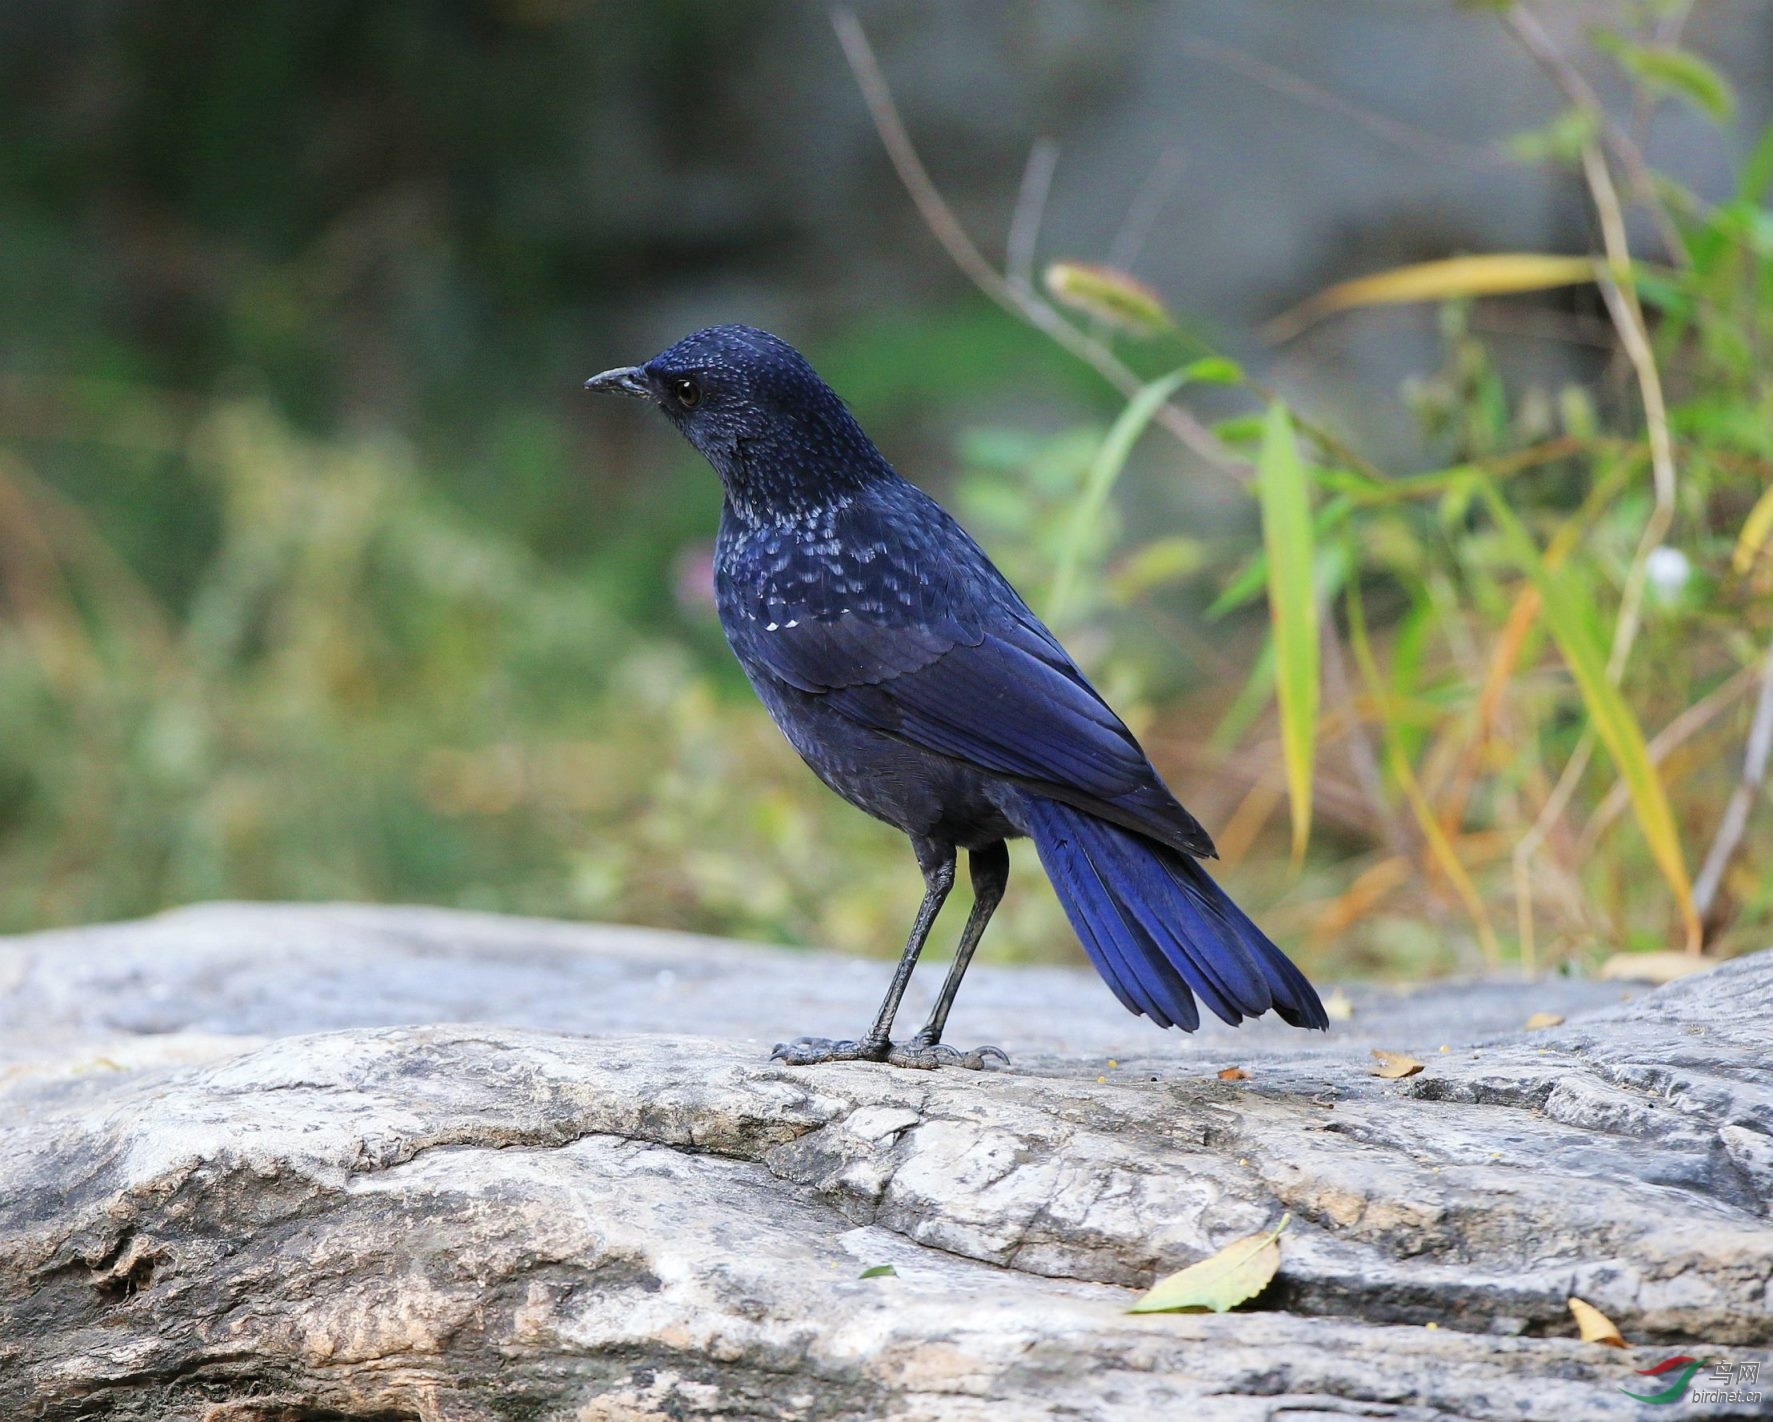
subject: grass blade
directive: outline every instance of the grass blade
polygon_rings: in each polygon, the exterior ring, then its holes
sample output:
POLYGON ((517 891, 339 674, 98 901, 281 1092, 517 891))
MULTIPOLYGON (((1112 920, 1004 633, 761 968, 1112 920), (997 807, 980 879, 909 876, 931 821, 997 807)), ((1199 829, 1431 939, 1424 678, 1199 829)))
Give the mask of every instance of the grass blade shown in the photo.
POLYGON ((1358 582, 1351 578, 1346 587, 1350 644, 1374 709, 1389 770, 1404 794, 1419 827, 1430 856, 1455 891, 1472 920, 1486 961, 1493 968, 1501 963, 1500 947, 1483 900, 1420 784, 1401 741, 1399 718, 1371 647, 1358 582))
POLYGON ((1269 408, 1257 462, 1270 611, 1276 660, 1276 683, 1286 778, 1291 808, 1292 854, 1295 867, 1302 862, 1311 823, 1311 795, 1320 692, 1320 651, 1314 567, 1314 543, 1309 484, 1286 407, 1277 401, 1269 408))
POLYGON ((1553 575, 1532 538, 1488 480, 1482 484, 1485 499, 1515 561, 1538 591, 1546 623, 1577 684, 1595 732, 1606 747, 1628 791, 1636 820, 1656 863, 1675 896, 1689 944, 1699 941, 1701 930, 1675 818, 1638 720, 1609 676, 1594 611, 1573 579, 1553 575))

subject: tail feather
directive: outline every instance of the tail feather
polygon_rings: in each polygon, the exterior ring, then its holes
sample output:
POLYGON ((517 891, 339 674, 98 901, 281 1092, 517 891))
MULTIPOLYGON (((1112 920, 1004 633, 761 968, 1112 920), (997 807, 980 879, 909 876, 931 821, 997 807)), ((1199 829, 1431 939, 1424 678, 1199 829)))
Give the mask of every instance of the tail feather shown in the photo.
POLYGON ((1326 1028, 1328 1018, 1311 984, 1192 857, 1059 802, 1028 795, 1020 807, 1043 864, 1090 958, 1123 1005, 1163 1025, 1192 1030, 1200 1023, 1195 997, 1230 1025, 1272 1009, 1293 1026, 1326 1028))
POLYGON ((1095 866, 1069 843, 1058 843, 1050 856, 1043 851, 1043 864, 1067 908, 1088 956, 1123 1006, 1137 1015, 1147 1015, 1161 1026, 1183 1025, 1186 1031, 1198 1026, 1198 1011, 1184 986, 1179 992, 1162 974, 1138 971, 1150 954, 1095 866))

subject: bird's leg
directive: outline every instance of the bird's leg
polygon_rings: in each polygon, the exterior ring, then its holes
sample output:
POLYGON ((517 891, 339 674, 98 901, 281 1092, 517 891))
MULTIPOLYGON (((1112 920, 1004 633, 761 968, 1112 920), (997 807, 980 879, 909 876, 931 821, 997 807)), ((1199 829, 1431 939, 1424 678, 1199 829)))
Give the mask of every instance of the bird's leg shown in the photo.
POLYGON ((932 926, 952 888, 956 866, 955 846, 913 835, 912 842, 927 888, 905 947, 872 1028, 860 1041, 836 1041, 807 1037, 776 1045, 770 1057, 793 1066, 851 1060, 886 1061, 892 1048, 889 1034, 896 1012, 932 926))
POLYGON ((887 1059, 894 1064, 927 1068, 952 1065, 981 1070, 988 1059, 1008 1065, 1007 1055, 997 1046, 982 1046, 966 1053, 941 1043, 942 1034, 961 982, 988 923, 1005 893, 1009 872, 1009 856, 1004 841, 971 851, 969 861, 975 901, 946 979, 926 1024, 906 1043, 893 1047, 887 1059))

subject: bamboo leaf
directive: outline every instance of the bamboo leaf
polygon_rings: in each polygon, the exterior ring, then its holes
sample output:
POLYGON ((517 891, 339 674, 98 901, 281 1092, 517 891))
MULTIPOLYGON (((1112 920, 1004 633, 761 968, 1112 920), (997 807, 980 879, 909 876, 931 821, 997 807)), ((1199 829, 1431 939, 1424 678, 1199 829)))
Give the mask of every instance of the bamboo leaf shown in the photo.
POLYGON ((1636 819, 1656 863, 1675 896, 1689 943, 1698 943, 1701 929, 1692 896, 1691 884, 1672 809, 1636 717, 1607 674, 1605 655, 1596 633, 1599 622, 1574 578, 1552 575, 1532 538, 1488 480, 1482 485, 1486 501, 1512 555, 1539 593, 1546 622, 1577 684, 1590 720, 1626 785, 1636 819))
POLYGON ((1318 610, 1314 571, 1314 544, 1309 485, 1286 407, 1277 401, 1270 407, 1257 460, 1270 612, 1276 656, 1276 682, 1285 769, 1291 809, 1293 861, 1296 867, 1302 860, 1310 830, 1312 784, 1320 691, 1318 610))
POLYGON ((1212 1255, 1157 1282, 1128 1309, 1128 1313, 1173 1312, 1224 1312, 1258 1295, 1274 1277, 1280 1262, 1279 1238, 1291 1220, 1287 1214, 1272 1231, 1237 1240, 1212 1255))
POLYGON ((1682 98, 1718 123, 1726 122, 1735 110, 1735 94, 1728 80, 1713 66, 1689 51, 1663 46, 1634 44, 1611 30, 1598 29, 1591 34, 1595 47, 1611 55, 1624 71, 1657 92, 1682 98))
POLYGON ((1263 333, 1269 341, 1285 341, 1328 315, 1362 306, 1439 301, 1452 298, 1510 294, 1582 284, 1595 280, 1597 263, 1588 257, 1527 253, 1498 253, 1457 257, 1404 266, 1338 283, 1313 295, 1273 320, 1263 333))

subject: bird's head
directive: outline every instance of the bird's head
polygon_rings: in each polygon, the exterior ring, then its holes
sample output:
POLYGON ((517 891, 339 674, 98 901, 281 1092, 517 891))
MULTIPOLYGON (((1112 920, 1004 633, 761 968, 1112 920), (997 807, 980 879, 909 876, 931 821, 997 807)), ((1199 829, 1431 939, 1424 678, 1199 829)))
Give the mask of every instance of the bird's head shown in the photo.
POLYGON ((743 325, 720 325, 694 332, 640 366, 611 369, 586 381, 586 390, 651 400, 719 472, 731 492, 804 502, 789 495, 812 493, 812 486, 845 484, 885 463, 839 398, 794 347, 768 332, 743 325))

